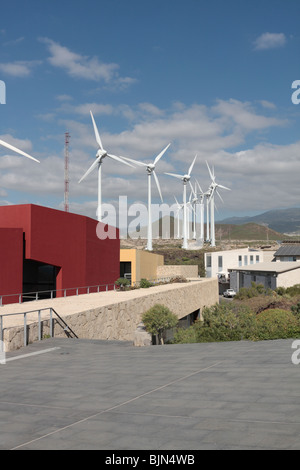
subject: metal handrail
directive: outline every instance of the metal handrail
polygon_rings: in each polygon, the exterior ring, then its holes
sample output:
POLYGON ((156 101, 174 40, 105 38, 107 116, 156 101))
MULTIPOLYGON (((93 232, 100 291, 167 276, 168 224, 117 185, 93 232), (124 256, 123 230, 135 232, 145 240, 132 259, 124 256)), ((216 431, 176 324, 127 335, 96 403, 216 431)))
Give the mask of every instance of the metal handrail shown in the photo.
POLYGON ((25 298, 26 299, 39 300, 39 296, 43 294, 48 294, 51 296, 48 298, 53 299, 54 297, 54 293, 58 294, 59 293, 63 293, 62 297, 66 297, 68 292, 74 291, 76 296, 78 295, 82 295, 83 293, 87 294, 91 293, 94 289, 98 294, 103 286, 103 291, 108 291, 110 286, 115 290, 115 284, 100 284, 100 285, 73 287, 61 289, 57 289, 41 291, 30 292, 22 293, 6 294, 0 295, 0 307, 4 305, 2 299, 10 297, 10 298, 14 297, 18 298, 18 304, 22 304, 25 298), (81 290, 86 291, 80 293, 81 290))
MULTIPOLYGON (((56 312, 54 308, 48 306, 48 308, 32 310, 31 311, 8 314, 0 314, 0 341, 3 342, 4 340, 4 332, 5 328, 3 326, 3 317, 10 316, 23 315, 24 321, 23 325, 24 331, 24 346, 28 345, 27 317, 27 315, 36 312, 38 315, 38 340, 40 341, 42 340, 42 316, 41 312, 46 310, 50 312, 49 317, 50 337, 54 338, 54 321, 53 314, 55 314, 59 320, 63 323, 64 327, 63 328, 68 337, 73 337, 78 338, 74 331, 70 328, 63 318, 56 312)), ((44 319, 43 321, 47 321, 49 319, 44 319)))
MULTIPOLYGON (((92 293, 92 291, 99 293, 102 287, 105 288, 101 291, 108 291, 110 287, 112 291, 117 289, 115 284, 101 284, 99 285, 88 286, 78 287, 71 287, 69 288, 40 291, 22 293, 6 294, 0 295, 0 307, 4 306, 3 301, 4 298, 10 298, 14 297, 18 298, 18 302, 13 302, 21 304, 24 303, 24 299, 31 299, 35 301, 39 300, 39 296, 43 294, 50 294, 50 299, 54 299, 54 293, 63 293, 62 297, 66 297, 68 292, 74 291, 76 296, 86 294, 92 293), (86 291, 81 293, 80 291, 86 291)), ((146 279, 155 285, 160 282, 169 282, 172 276, 156 279, 146 279)), ((132 287, 139 287, 140 281, 132 283, 132 287)))

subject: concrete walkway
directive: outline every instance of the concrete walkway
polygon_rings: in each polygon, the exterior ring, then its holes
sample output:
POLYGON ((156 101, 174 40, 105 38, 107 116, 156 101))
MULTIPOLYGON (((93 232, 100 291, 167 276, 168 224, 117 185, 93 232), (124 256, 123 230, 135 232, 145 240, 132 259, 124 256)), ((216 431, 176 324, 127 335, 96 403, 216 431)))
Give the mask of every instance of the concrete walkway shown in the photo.
POLYGON ((300 367, 292 363, 292 340, 171 345, 135 348, 128 343, 69 339, 49 339, 6 355, 7 363, 0 366, 0 449, 71 450, 90 449, 103 450, 102 456, 111 455, 111 451, 146 450, 163 451, 168 450, 192 453, 202 449, 300 450, 300 367))

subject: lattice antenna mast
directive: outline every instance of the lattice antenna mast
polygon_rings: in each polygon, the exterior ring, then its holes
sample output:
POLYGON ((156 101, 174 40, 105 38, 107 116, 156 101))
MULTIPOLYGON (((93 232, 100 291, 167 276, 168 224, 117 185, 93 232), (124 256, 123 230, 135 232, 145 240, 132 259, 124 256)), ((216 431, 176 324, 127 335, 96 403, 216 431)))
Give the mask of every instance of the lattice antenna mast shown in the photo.
POLYGON ((64 210, 69 213, 69 147, 70 135, 67 131, 65 134, 65 158, 64 179, 64 210))

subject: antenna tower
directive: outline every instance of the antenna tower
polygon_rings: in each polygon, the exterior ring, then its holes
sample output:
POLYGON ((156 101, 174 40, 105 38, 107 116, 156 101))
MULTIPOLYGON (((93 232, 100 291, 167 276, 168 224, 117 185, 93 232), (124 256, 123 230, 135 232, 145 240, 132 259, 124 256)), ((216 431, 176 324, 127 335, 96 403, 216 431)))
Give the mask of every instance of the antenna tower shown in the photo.
POLYGON ((64 179, 64 210, 69 213, 69 147, 70 135, 67 131, 65 134, 65 158, 64 179))

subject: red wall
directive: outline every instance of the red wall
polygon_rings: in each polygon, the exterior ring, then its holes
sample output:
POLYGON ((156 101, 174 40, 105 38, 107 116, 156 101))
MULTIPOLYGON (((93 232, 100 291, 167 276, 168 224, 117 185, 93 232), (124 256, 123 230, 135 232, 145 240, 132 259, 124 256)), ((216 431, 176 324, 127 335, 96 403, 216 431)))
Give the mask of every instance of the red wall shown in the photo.
MULTIPOLYGON (((0 228, 0 296, 3 294, 14 294, 22 292, 23 264, 23 229, 6 229, 0 228)), ((2 299, 2 304, 18 302, 18 296, 11 296, 2 299)))
MULTIPOLYGON (((34 260, 59 267, 56 286, 57 290, 73 287, 82 287, 101 284, 110 284, 110 289, 119 276, 120 264, 120 244, 119 237, 115 240, 99 240, 96 234, 97 220, 78 215, 34 205, 20 205, 18 206, 0 206, 0 228, 20 228, 25 234, 25 258, 34 260)), ((18 255, 12 256, 10 249, 8 254, 4 244, 0 244, 0 255, 11 268, 20 275, 20 268, 23 258, 18 255)), ((7 284, 0 285, 0 295, 7 292, 8 287, 13 287, 7 284)), ((119 234, 117 229, 117 238, 119 234)))

